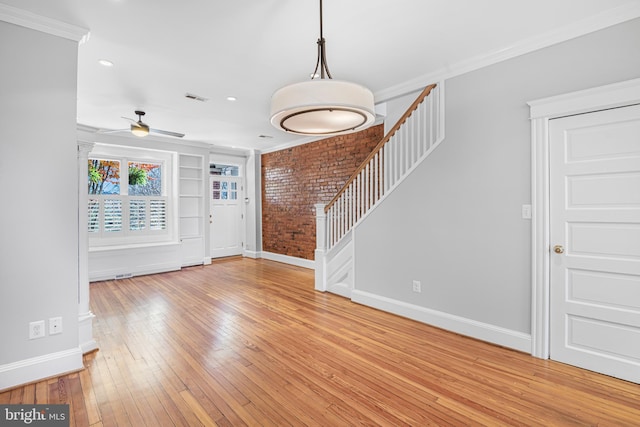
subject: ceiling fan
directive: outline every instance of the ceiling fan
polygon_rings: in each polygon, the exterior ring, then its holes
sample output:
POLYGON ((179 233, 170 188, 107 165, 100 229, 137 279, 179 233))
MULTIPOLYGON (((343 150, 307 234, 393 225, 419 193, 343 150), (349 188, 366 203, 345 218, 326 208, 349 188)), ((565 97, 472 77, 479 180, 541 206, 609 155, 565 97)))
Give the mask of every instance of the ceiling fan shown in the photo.
MULTIPOLYGON (((175 132, 151 128, 147 124, 142 121, 142 116, 146 115, 145 111, 137 110, 136 109, 135 114, 139 116, 137 121, 133 119, 126 117, 122 117, 123 119, 131 121, 130 130, 133 134, 139 137, 143 137, 149 135, 147 134, 152 133, 170 136, 180 138, 184 137, 184 134, 175 132)), ((127 131, 130 129, 120 129, 122 130, 105 131, 101 133, 110 133, 127 131)))

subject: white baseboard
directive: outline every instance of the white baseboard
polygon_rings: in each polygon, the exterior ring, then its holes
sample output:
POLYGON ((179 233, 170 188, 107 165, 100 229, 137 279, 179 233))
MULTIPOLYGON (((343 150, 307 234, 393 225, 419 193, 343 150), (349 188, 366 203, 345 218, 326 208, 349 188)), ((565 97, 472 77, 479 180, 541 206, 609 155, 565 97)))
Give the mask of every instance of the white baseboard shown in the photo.
POLYGON ((351 285, 344 283, 333 283, 335 284, 328 285, 327 292, 341 296, 346 298, 351 299, 351 294, 352 290, 351 285))
POLYGON ((279 254, 272 253, 263 251, 261 254, 261 258, 284 263, 301 267, 310 269, 315 270, 315 261, 279 254))
POLYGON ((532 342, 531 335, 461 317, 373 294, 353 289, 351 293, 352 301, 424 323, 463 335, 530 354, 532 342))
POLYGON ((98 343, 93 339, 92 339, 85 341, 80 344, 81 352, 82 350, 83 355, 86 354, 90 353, 99 349, 98 343))
POLYGON ((79 337, 80 347, 83 354, 89 353, 98 349, 98 345, 93 336, 92 323, 95 316, 90 310, 89 312, 79 315, 79 337))
POLYGON ((72 349, 23 360, 0 366, 0 391, 12 388, 18 386, 80 370, 84 368, 82 358, 83 354, 81 348, 77 347, 72 349))
POLYGON ((246 250, 243 252, 243 256, 249 258, 253 259, 257 259, 261 258, 261 252, 259 252, 246 250))
MULTIPOLYGON (((137 276, 153 274, 181 270, 181 265, 173 263, 167 263, 165 264, 161 264, 138 266, 126 269, 116 269, 99 271, 95 271, 91 273, 89 278, 90 282, 109 280, 113 280, 119 278, 125 278, 137 276)), ((200 266, 200 263, 196 264, 200 266)))

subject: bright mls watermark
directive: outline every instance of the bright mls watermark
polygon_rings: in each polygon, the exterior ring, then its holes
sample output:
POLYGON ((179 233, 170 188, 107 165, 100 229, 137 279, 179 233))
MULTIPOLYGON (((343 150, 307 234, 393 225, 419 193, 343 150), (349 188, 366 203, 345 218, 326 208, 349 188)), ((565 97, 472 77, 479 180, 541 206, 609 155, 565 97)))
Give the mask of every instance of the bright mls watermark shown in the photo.
POLYGON ((0 427, 11 426, 26 426, 53 427, 70 427, 69 410, 69 404, 64 404, 48 405, 44 404, 34 405, 0 405, 0 427))

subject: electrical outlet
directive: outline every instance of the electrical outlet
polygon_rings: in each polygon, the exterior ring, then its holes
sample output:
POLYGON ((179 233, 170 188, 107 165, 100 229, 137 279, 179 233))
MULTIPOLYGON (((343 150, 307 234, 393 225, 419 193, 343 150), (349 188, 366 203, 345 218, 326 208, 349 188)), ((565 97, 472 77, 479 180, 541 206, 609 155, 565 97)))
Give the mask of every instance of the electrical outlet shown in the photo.
POLYGON ((414 280, 413 283, 413 292, 421 293, 421 282, 416 280, 414 280))
POLYGON ((44 320, 39 321, 30 322, 29 325, 29 339, 34 339, 41 338, 45 336, 45 324, 44 320))
POLYGON ((49 334, 52 335, 62 333, 62 317, 55 317, 49 319, 49 334))

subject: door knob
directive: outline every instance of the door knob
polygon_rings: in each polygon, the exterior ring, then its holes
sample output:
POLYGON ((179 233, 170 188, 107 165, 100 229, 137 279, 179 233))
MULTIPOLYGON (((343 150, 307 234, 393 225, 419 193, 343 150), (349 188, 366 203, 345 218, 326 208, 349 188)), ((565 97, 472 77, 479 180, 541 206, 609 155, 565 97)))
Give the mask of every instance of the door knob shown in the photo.
POLYGON ((562 245, 555 245, 553 248, 553 250, 555 253, 560 254, 564 253, 564 249, 562 245))

